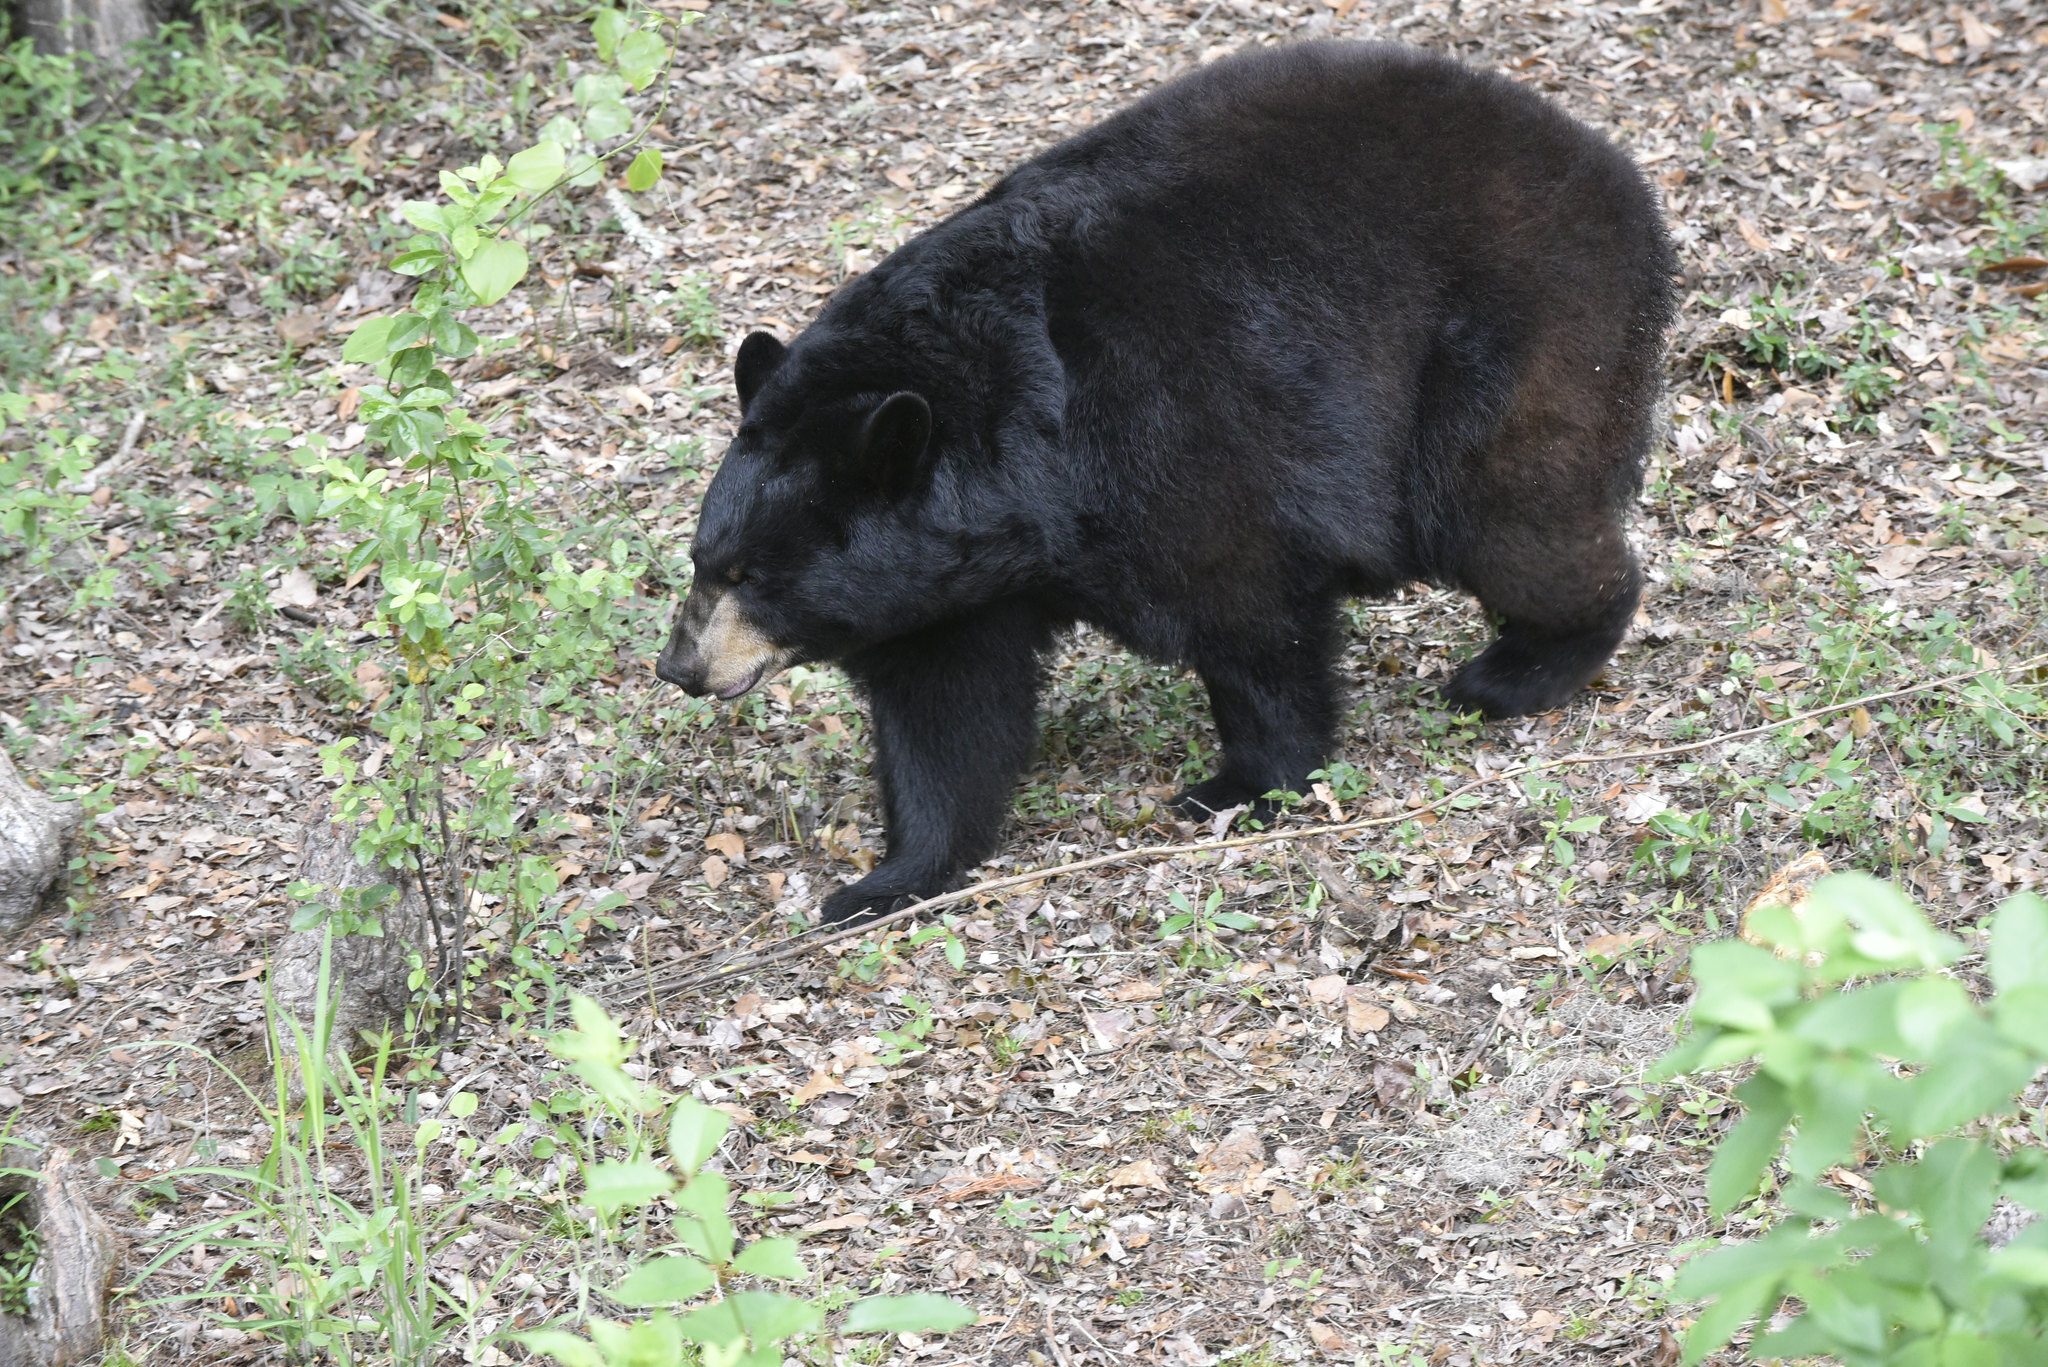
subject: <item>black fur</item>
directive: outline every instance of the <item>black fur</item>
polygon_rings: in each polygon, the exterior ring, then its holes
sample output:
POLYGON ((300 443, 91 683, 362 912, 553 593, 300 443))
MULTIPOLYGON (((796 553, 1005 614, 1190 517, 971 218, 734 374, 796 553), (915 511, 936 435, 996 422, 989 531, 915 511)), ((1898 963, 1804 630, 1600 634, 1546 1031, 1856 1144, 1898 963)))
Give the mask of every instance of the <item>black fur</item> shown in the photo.
POLYGON ((1226 754, 1221 772, 1181 796, 1187 807, 1221 810, 1303 782, 1330 749, 1338 714, 1331 671, 1339 601, 1423 580, 1466 588, 1501 622, 1499 637, 1444 688, 1450 702, 1498 718, 1557 707, 1597 674, 1632 620, 1641 581, 1622 529, 1651 433, 1674 262, 1654 199, 1623 152, 1521 86, 1409 48, 1323 43, 1249 52, 1205 67, 1017 169, 976 202, 845 286, 791 346, 749 337, 738 358, 744 422, 706 497, 693 557, 700 582, 735 571, 746 619, 801 658, 840 660, 872 701, 889 855, 865 880, 827 900, 827 920, 868 916, 946 888, 994 847, 1013 784, 1032 752, 1040 656, 1059 630, 1085 619, 1150 657, 1189 664, 1206 680, 1226 754))

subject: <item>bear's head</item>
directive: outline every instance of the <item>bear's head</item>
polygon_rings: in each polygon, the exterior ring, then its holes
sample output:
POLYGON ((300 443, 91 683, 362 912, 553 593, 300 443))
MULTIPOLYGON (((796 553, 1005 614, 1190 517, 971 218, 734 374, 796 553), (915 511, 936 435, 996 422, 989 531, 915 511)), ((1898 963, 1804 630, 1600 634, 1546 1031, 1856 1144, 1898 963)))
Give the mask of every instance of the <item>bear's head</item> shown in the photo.
POLYGON ((764 332, 746 337, 734 367, 743 422, 705 496, 692 553, 694 580, 655 667, 659 677, 695 694, 734 698, 791 663, 832 658, 931 621, 949 595, 948 546, 961 546, 926 524, 938 442, 932 406, 895 367, 878 366, 875 339, 850 337, 821 320, 790 348, 764 332))

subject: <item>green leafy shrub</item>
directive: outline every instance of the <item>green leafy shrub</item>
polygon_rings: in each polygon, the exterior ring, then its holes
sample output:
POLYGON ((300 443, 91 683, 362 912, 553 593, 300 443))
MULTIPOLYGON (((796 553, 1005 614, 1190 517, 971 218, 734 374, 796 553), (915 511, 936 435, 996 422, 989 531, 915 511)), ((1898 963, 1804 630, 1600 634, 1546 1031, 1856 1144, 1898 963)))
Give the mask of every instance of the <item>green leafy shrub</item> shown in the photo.
MULTIPOLYGON (((632 1324, 593 1316, 587 1323, 588 1339, 558 1328, 519 1334, 521 1342, 572 1367, 621 1367, 689 1363, 692 1349, 707 1367, 781 1367, 783 1343, 818 1330, 825 1317, 821 1306, 789 1291, 746 1287, 751 1280, 797 1285, 809 1279, 794 1237, 761 1237, 741 1246, 730 1214, 732 1191, 724 1175, 706 1168, 731 1124, 727 1114, 689 1097, 675 1097, 630 1076, 623 1068, 634 1046, 597 1004, 581 996, 571 999, 575 1026, 550 1040, 551 1051, 567 1061, 612 1122, 605 1133, 624 1137, 625 1157, 599 1158, 595 1147, 579 1143, 585 1202, 605 1217, 635 1211, 645 1222, 658 1201, 673 1205, 668 1249, 642 1262, 604 1293, 612 1302, 653 1312, 632 1324), (668 1163, 656 1154, 655 1134, 662 1135, 668 1163)), ((870 1296, 850 1306, 841 1331, 847 1333, 947 1332, 976 1322, 975 1312, 943 1296, 870 1296)))
POLYGON ((2048 1361, 2048 1223, 2033 1222, 1996 1248, 1984 1233, 2001 1201, 2048 1213, 2048 1151, 2035 1144, 2004 1151, 1995 1126, 2015 1113, 2015 1097, 2048 1061, 2048 902, 2030 894, 2009 899, 1990 922, 1985 966, 1996 993, 1982 1004, 1948 971, 1965 950, 1896 890, 1860 874, 1824 878, 1797 906, 1764 906, 1752 913, 1747 930, 1763 944, 1722 941, 1695 951, 1693 1031, 1656 1069, 1663 1078, 1754 1061, 1755 1070, 1736 1092, 1747 1112, 1719 1144, 1707 1176, 1711 1207, 1723 1214, 1752 1195, 1777 1161, 1789 1173, 1777 1226, 1760 1239, 1719 1248, 1685 1264, 1672 1288, 1675 1296, 1710 1301, 1686 1339, 1685 1362, 1697 1362, 1758 1318, 1772 1324, 1749 1345, 1752 1359, 1830 1359, 1855 1367, 2016 1367, 2048 1361), (1883 1156, 1871 1181, 1876 1204, 1860 1206, 1822 1179, 1865 1152, 1883 1156))

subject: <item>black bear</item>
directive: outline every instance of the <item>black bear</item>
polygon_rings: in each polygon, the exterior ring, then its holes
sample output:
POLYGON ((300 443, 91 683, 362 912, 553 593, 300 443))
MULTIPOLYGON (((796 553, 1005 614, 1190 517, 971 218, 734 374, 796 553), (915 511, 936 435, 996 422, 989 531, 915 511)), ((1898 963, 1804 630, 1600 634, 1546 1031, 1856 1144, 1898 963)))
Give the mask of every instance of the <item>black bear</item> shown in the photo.
POLYGON ((1513 82, 1410 48, 1325 42, 1249 51, 1195 71, 1014 170, 979 199, 847 284, 788 347, 762 332, 745 338, 734 367, 743 421, 706 495, 692 552, 695 580, 656 667, 663 680, 730 699, 793 661, 837 660, 869 699, 887 858, 824 904, 828 922, 865 918, 947 889, 995 847, 1013 785, 1034 751, 1041 658, 1059 631, 1086 620, 1143 654, 1193 667, 1205 682, 1225 754, 1220 772, 1175 799, 1185 811, 1219 811, 1304 784, 1332 744, 1338 712, 1332 669, 1340 601, 1421 580, 1468 589, 1499 622, 1498 637, 1443 688, 1451 704, 1501 718, 1559 706, 1598 673, 1631 622, 1641 586, 1622 518, 1652 439, 1675 264, 1657 203, 1630 158, 1604 137, 1513 82))

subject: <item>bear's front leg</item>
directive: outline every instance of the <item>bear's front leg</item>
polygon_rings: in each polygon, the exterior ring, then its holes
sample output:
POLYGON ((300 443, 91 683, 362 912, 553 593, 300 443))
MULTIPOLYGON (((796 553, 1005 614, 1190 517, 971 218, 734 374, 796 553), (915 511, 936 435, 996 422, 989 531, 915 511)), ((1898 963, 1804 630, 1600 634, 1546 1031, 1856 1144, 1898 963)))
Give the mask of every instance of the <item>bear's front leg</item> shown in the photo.
POLYGON ((971 615, 848 656, 845 666, 869 697, 875 753, 874 768, 885 811, 887 855, 862 881, 828 896, 822 918, 831 924, 865 921, 954 888, 962 872, 994 850, 1016 779, 1034 751, 1040 655, 1050 644, 1053 627, 1024 604, 1006 603, 981 608, 971 615))
POLYGON ((1277 809, 1264 795, 1275 790, 1305 792, 1308 775, 1324 763, 1334 734, 1336 708, 1324 632, 1307 629, 1271 643, 1265 648, 1198 659, 1195 664, 1209 692, 1214 721, 1223 747, 1223 765, 1217 774, 1178 793, 1169 804, 1184 816, 1199 821, 1234 807, 1246 807, 1255 819, 1270 822, 1277 809))

